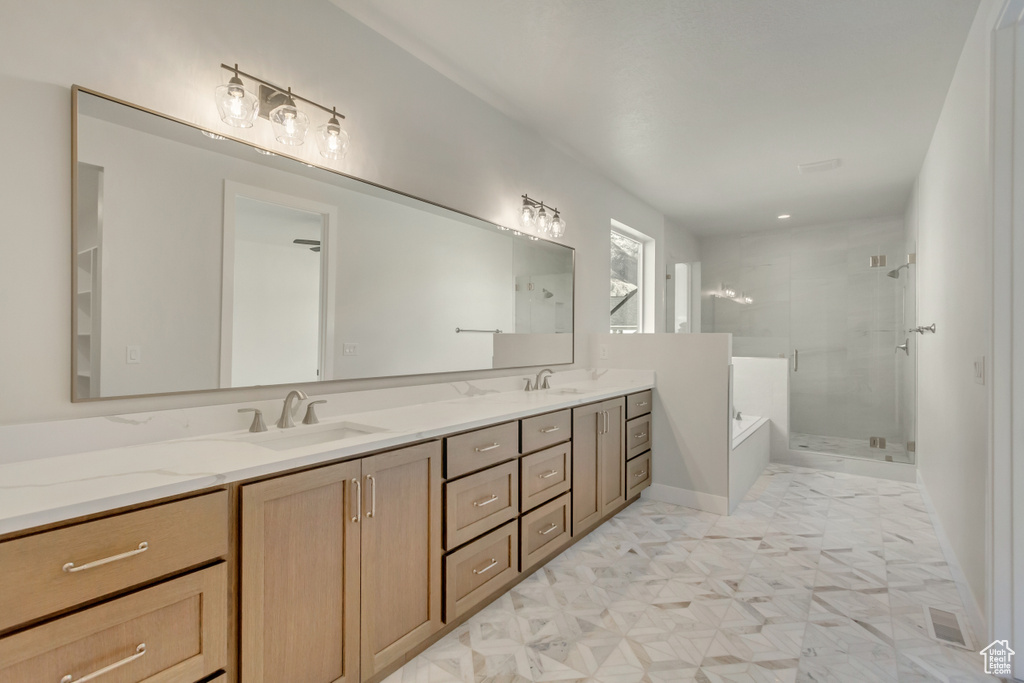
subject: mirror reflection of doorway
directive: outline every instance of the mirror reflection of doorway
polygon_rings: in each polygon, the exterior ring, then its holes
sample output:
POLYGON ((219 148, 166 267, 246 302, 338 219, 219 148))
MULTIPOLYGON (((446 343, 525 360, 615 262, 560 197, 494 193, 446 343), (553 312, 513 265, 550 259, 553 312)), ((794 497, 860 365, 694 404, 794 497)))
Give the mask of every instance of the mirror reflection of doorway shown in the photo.
POLYGON ((227 189, 224 202, 231 204, 231 210, 225 212, 225 261, 222 327, 222 386, 242 386, 313 382, 327 376, 325 364, 327 345, 327 275, 329 260, 328 228, 331 210, 322 211, 299 200, 269 194, 255 198, 261 193, 227 189))

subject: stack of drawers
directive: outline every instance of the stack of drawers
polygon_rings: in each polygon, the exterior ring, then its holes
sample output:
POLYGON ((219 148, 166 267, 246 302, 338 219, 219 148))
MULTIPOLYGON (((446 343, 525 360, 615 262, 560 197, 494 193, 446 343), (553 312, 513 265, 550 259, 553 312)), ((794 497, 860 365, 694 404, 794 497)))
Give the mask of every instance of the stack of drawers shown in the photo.
POLYGON ((199 681, 227 665, 227 570, 223 561, 191 573, 184 572, 227 556, 228 549, 228 493, 221 491, 1 542, 0 563, 4 573, 0 594, 0 631, 13 633, 0 639, 0 679, 6 683, 70 682, 102 677, 127 683, 147 681, 199 681), (175 574, 179 576, 133 592, 125 592, 175 574), (67 613, 85 604, 90 607, 67 613))
POLYGON ((520 574, 562 549, 570 542, 571 430, 571 411, 563 410, 445 438, 444 532, 445 621, 449 623, 507 585, 520 574))
POLYGON ((627 396, 626 407, 626 499, 632 498, 650 485, 651 481, 651 419, 652 391, 649 390, 627 396))

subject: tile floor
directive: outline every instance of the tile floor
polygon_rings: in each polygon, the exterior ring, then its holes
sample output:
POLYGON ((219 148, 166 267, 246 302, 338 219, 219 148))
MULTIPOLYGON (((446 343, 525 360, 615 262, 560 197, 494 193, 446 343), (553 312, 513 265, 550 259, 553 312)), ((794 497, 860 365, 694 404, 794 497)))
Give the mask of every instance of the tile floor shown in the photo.
POLYGON ((545 566, 387 679, 386 683, 597 681, 604 683, 815 681, 852 682, 995 681, 984 675, 977 641, 970 652, 937 643, 926 633, 924 605, 964 614, 960 598, 916 484, 771 464, 732 517, 724 517, 649 500, 636 503, 545 566))
POLYGON ((914 463, 914 453, 908 453, 903 443, 888 441, 886 449, 871 448, 867 439, 858 439, 815 435, 792 432, 790 439, 790 448, 794 450, 807 450, 813 452, 831 454, 889 462, 908 463, 914 463))

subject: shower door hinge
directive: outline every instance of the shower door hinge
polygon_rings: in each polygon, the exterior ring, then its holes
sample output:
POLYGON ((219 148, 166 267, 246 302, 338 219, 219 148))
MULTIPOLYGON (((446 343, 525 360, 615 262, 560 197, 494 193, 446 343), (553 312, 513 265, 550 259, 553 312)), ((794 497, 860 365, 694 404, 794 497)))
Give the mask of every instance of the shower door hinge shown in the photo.
POLYGON ((910 453, 916 452, 916 441, 908 441, 906 445, 906 448, 907 452, 912 452, 910 453))
POLYGON ((882 254, 883 255, 871 256, 869 258, 869 267, 873 268, 886 267, 887 263, 886 255, 882 254))
POLYGON ((874 436, 869 438, 869 444, 871 448, 886 449, 886 437, 876 437, 874 436))

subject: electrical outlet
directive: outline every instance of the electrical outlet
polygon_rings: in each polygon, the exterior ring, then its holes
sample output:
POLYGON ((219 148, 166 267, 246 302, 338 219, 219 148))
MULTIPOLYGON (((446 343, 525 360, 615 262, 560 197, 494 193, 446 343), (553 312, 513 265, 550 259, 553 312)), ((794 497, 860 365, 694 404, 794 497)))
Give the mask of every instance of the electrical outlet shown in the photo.
POLYGON ((343 343, 343 356, 358 356, 358 344, 354 343, 343 343))
POLYGON ((608 345, 602 343, 599 347, 599 358, 602 360, 607 360, 609 357, 608 345))
POLYGON ((126 348, 126 364, 141 364, 141 347, 137 345, 128 345, 126 348))
POLYGON ((979 384, 985 385, 986 381, 986 360, 985 356, 980 356, 975 358, 973 365, 973 369, 974 381, 979 384))

